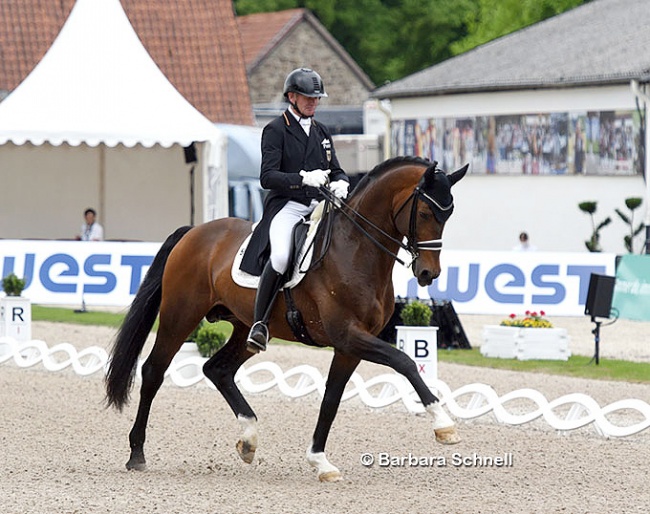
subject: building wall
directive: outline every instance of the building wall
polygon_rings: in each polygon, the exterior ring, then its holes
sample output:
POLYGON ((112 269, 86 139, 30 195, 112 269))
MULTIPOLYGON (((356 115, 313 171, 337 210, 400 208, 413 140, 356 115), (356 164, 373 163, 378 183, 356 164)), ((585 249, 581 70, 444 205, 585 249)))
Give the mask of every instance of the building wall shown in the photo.
MULTIPOLYGON (((612 223, 601 230, 601 245, 603 252, 626 253, 623 240, 629 229, 614 212, 615 208, 629 214, 624 202, 627 197, 644 197, 645 184, 642 177, 634 176, 619 177, 595 176, 512 176, 468 175, 453 187, 455 209, 444 230, 444 249, 502 251, 511 249, 518 244, 518 234, 524 230, 529 234, 531 243, 541 251, 587 252, 584 242, 590 238, 592 231, 590 216, 579 210, 578 203, 585 201, 598 201, 595 217, 596 225, 607 217, 611 217, 612 223)), ((635 225, 642 221, 646 206, 642 205, 635 213, 635 225)), ((644 236, 640 234, 635 240, 636 254, 642 247, 644 236)))
POLYGON ((320 74, 323 79, 328 98, 321 100, 322 105, 361 105, 368 97, 369 92, 334 51, 308 23, 300 23, 266 58, 249 76, 249 85, 253 104, 265 104, 282 103, 284 100, 282 92, 285 78, 293 69, 304 66, 312 68, 320 74))
MULTIPOLYGON (((596 224, 610 216, 613 222, 601 230, 601 248, 606 252, 626 253, 622 238, 630 232, 615 212, 615 207, 628 214, 624 199, 631 197, 646 198, 647 192, 643 177, 637 174, 622 176, 606 175, 487 175, 484 170, 470 170, 470 174, 454 188, 456 203, 455 211, 445 230, 445 247, 457 249, 508 250, 516 245, 520 231, 528 231, 532 242, 541 250, 554 251, 587 251, 584 243, 592 233, 590 217, 578 209, 578 203, 585 201, 597 201, 596 224)), ((404 120, 474 116, 568 112, 609 111, 636 111, 635 99, 629 86, 600 87, 550 90, 539 90, 393 99, 391 105, 393 122, 404 120)), ((635 214, 635 226, 643 220, 648 206, 647 198, 635 214)), ((642 234, 635 239, 635 249, 640 250, 643 239, 642 234)))

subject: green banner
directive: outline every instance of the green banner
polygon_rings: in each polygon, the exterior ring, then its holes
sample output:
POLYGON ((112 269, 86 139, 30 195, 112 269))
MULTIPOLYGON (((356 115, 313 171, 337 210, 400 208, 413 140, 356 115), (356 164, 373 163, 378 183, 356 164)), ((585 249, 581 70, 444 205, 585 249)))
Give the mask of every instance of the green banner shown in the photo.
POLYGON ((634 255, 630 254, 622 257, 616 269, 616 281, 612 303, 613 307, 618 310, 620 318, 643 321, 650 321, 650 255, 634 255))

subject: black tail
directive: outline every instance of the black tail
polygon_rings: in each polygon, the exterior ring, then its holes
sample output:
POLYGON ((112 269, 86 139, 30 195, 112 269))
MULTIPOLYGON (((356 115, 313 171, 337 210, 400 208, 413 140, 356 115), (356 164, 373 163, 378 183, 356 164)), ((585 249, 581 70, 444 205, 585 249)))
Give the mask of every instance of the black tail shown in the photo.
POLYGON ((161 297, 162 276, 168 257, 172 250, 180 240, 192 227, 185 226, 178 229, 166 239, 153 261, 139 289, 112 345, 110 352, 110 361, 106 379, 106 398, 107 406, 113 406, 120 411, 128 401, 129 394, 133 384, 138 358, 159 312, 161 297))

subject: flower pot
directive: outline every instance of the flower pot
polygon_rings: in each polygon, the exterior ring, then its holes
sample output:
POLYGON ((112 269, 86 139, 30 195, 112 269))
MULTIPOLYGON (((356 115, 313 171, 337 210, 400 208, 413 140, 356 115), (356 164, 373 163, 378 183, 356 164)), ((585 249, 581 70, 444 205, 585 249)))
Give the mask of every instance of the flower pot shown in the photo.
POLYGON ((437 335, 438 327, 434 326, 396 326, 397 335, 396 340, 396 347, 411 357, 416 364, 418 371, 426 384, 432 384, 437 378, 437 335))
POLYGON ((483 334, 483 342, 480 349, 482 355, 487 357, 504 358, 514 358, 520 360, 568 360, 571 354, 569 347, 569 339, 566 329, 558 328, 527 328, 490 325, 484 327, 483 334))
POLYGON ((20 296, 5 296, 0 299, 0 337, 4 336, 13 338, 18 341, 29 341, 32 339, 31 332, 31 302, 28 298, 20 296))

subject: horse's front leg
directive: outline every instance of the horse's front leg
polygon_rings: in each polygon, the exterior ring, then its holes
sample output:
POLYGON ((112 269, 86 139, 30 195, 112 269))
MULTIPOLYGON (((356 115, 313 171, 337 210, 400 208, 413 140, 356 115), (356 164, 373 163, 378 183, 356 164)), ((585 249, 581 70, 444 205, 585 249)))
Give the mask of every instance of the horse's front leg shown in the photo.
POLYGON ((439 400, 431 391, 419 374, 415 363, 408 355, 385 342, 380 339, 358 329, 353 329, 351 341, 346 349, 352 354, 361 359, 388 366, 397 372, 405 376, 414 388, 427 412, 433 417, 433 424, 436 440, 444 444, 456 444, 461 440, 454 423, 450 416, 446 413, 440 404, 439 400))
POLYGON ((205 376, 213 382, 236 415, 242 429, 242 434, 236 445, 236 449, 240 458, 246 463, 250 464, 254 458, 258 442, 257 433, 257 419, 252 409, 235 383, 235 374, 244 362, 255 355, 246 349, 245 339, 249 329, 237 321, 233 323, 234 329, 231 337, 227 344, 222 348, 204 364, 203 369, 205 376))
POLYGON ((328 436, 339 406, 346 384, 361 360, 353 356, 343 355, 336 350, 331 364, 317 424, 313 435, 312 442, 307 451, 307 459, 310 465, 317 470, 319 480, 325 482, 332 482, 341 480, 342 476, 339 470, 328 461, 325 455, 325 447, 328 436))

